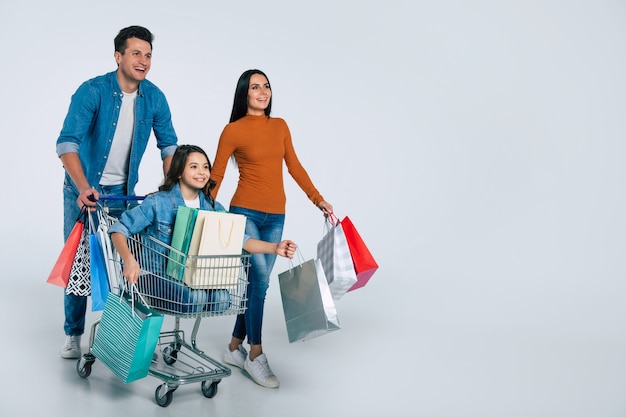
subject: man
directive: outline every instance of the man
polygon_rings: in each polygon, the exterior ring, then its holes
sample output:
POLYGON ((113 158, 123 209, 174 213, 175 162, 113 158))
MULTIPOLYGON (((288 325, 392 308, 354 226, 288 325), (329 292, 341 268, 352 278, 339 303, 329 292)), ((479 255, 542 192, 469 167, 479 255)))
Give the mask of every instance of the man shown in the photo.
MULTIPOLYGON (((138 181, 138 168, 148 143, 150 132, 154 132, 163 162, 163 171, 167 172, 173 154, 177 146, 177 137, 172 124, 170 110, 164 93, 145 78, 151 67, 153 34, 147 29, 139 26, 131 26, 121 30, 114 40, 117 70, 94 78, 83 83, 73 95, 60 135, 56 143, 56 151, 66 171, 64 186, 64 236, 66 240, 83 206, 94 207, 100 195, 134 195, 134 189, 138 181)), ((71 359, 79 358, 81 354, 80 339, 84 332, 87 298, 66 293, 64 301, 66 341, 61 351, 61 357, 71 359)), ((124 201, 117 201, 111 205, 111 214, 118 215, 126 208, 124 201)))

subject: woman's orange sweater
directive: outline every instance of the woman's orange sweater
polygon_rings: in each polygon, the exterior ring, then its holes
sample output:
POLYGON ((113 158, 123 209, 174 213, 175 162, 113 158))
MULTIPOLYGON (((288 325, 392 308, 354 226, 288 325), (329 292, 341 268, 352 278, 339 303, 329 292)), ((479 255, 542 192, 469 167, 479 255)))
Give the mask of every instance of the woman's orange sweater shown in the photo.
POLYGON ((231 200, 231 206, 237 206, 268 213, 285 214, 286 197, 284 192, 283 171, 283 159, 289 173, 311 201, 317 206, 323 199, 298 159, 293 146, 290 132, 284 119, 264 116, 247 116, 226 125, 220 137, 214 163, 212 167, 211 178, 218 183, 212 194, 216 197, 222 182, 230 155, 234 155, 239 169, 239 181, 235 192, 231 200))

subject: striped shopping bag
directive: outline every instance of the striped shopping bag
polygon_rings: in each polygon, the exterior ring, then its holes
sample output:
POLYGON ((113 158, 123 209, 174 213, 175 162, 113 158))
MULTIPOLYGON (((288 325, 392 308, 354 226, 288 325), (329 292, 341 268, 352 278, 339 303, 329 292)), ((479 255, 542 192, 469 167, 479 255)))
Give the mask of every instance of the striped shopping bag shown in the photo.
POLYGON ((328 282, 333 299, 337 300, 343 296, 357 281, 356 272, 346 237, 342 226, 338 219, 332 214, 328 216, 326 224, 326 233, 322 239, 318 242, 317 249, 317 257, 321 263, 328 282))
POLYGON ((164 317, 149 308, 140 301, 134 302, 132 296, 127 293, 121 295, 109 294, 106 300, 100 323, 98 324, 91 352, 101 361, 116 375, 125 383, 128 383, 147 376, 158 340, 164 317))

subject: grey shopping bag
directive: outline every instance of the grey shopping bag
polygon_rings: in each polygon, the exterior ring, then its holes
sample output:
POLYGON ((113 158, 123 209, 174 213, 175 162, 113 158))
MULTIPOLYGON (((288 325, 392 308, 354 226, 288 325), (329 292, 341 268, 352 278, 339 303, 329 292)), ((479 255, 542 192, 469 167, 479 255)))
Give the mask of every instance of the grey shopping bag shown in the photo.
POLYGON ((340 329, 340 325, 331 293, 320 261, 312 259, 279 274, 279 283, 289 342, 302 341, 323 335, 332 331, 340 329))

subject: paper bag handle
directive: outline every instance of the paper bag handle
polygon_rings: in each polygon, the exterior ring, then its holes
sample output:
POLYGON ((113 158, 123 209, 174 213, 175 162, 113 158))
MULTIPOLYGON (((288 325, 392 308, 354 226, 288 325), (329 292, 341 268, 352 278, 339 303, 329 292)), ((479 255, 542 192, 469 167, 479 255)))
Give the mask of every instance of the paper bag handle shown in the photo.
POLYGON ((223 239, 222 228, 222 224, 221 219, 218 219, 218 232, 220 239, 220 241, 224 247, 228 247, 230 244, 234 227, 234 221, 231 221, 231 227, 229 232, 227 241, 225 243, 223 239))
POLYGON ((124 298, 123 299, 124 292, 128 292, 130 296, 131 302, 131 308, 133 316, 135 315, 135 299, 133 294, 136 294, 140 300, 146 307, 151 308, 150 306, 141 293, 138 289, 136 283, 131 285, 126 285, 122 286, 120 293, 119 301, 122 302, 124 298), (129 287, 128 289, 125 287, 129 287))
POLYGON ((340 224, 340 222, 338 218, 333 214, 335 213, 331 213, 324 217, 325 218, 323 231, 323 235, 324 235, 330 231, 333 227, 335 227, 340 224))
MULTIPOLYGON (((300 268, 304 262, 305 264, 305 259, 300 250, 299 247, 296 247, 296 251, 297 261, 299 261, 299 264, 296 266, 300 266, 300 268)), ((294 265, 294 260, 292 259, 288 259, 289 270, 291 271, 296 265, 294 265)))

